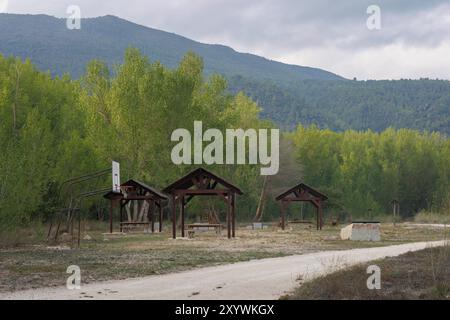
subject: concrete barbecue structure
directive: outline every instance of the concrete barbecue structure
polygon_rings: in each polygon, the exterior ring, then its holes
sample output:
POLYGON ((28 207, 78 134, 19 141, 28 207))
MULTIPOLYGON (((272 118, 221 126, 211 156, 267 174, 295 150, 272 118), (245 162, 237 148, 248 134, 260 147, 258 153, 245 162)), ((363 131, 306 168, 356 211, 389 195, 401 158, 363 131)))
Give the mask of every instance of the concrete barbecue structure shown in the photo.
POLYGON ((372 222, 355 222, 341 229, 340 235, 342 240, 363 241, 381 241, 380 234, 380 223, 371 221, 372 222))

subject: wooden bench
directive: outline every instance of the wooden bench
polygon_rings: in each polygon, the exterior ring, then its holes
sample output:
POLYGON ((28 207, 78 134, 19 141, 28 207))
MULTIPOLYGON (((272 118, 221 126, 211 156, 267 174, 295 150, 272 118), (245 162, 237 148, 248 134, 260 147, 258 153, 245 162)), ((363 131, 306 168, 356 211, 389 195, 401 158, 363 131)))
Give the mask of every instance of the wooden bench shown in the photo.
POLYGON ((199 223, 198 223, 193 223, 195 224, 187 224, 186 227, 188 234, 189 237, 193 237, 195 233, 195 228, 214 228, 217 234, 221 234, 222 225, 220 224, 199 223))
POLYGON ((287 224, 311 224, 313 223, 309 220, 292 220, 287 222, 289 223, 287 224))
POLYGON ((122 231, 124 228, 128 229, 133 226, 142 226, 140 225, 147 226, 149 228, 150 228, 151 222, 121 222, 120 224, 122 231))

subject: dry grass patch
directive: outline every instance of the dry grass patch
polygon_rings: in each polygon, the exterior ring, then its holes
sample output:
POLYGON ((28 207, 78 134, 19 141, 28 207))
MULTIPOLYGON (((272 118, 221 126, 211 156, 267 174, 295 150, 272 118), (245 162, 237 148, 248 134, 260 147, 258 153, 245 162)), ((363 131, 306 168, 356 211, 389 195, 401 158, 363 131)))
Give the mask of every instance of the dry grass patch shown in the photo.
POLYGON ((409 242, 431 240, 441 240, 443 236, 442 230, 431 230, 424 228, 409 229, 402 226, 382 225, 382 242, 361 242, 341 241, 339 237, 340 227, 327 226, 320 232, 311 226, 293 225, 283 232, 276 227, 260 230, 249 230, 242 226, 237 231, 237 238, 229 240, 224 235, 218 236, 213 232, 196 234, 195 239, 185 240, 171 240, 171 231, 167 230, 160 234, 131 234, 106 241, 101 233, 108 229, 106 225, 96 225, 87 226, 83 235, 88 234, 92 240, 82 242, 81 249, 70 249, 70 243, 61 243, 56 246, 50 246, 43 240, 46 236, 35 238, 27 237, 27 242, 23 244, 0 243, 0 291, 18 290, 46 286, 64 285, 67 277, 66 268, 73 264, 81 266, 83 283, 105 280, 110 280, 144 276, 180 271, 200 267, 296 254, 301 254, 327 250, 338 250, 363 247, 381 246, 409 242))
POLYGON ((358 299, 368 300, 387 299, 450 299, 450 246, 431 248, 381 260, 366 263, 333 273, 305 283, 289 296, 282 298, 294 300, 303 300, 358 299), (366 271, 369 265, 378 265, 381 269, 381 290, 369 290, 366 283, 369 276, 366 271))

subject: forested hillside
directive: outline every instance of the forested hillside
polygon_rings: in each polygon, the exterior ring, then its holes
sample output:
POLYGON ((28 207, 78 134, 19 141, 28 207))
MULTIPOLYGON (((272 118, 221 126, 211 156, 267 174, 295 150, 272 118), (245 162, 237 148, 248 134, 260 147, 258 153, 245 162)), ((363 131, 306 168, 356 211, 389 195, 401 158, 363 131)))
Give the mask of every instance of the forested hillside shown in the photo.
POLYGON ((250 78, 270 80, 280 83, 306 79, 314 79, 329 80, 342 78, 330 72, 314 68, 291 65, 269 60, 259 56, 237 52, 231 48, 221 45, 212 45, 200 43, 175 34, 142 26, 114 16, 83 19, 80 30, 69 30, 66 26, 66 19, 60 19, 45 15, 28 15, 0 14, 0 51, 4 56, 12 55, 24 58, 28 58, 43 71, 50 71, 54 76, 69 72, 75 79, 83 75, 88 62, 94 59, 100 59, 106 62, 110 68, 123 61, 123 52, 127 47, 136 47, 153 61, 159 61, 167 67, 174 68, 188 51, 192 51, 203 57, 205 74, 218 73, 228 76, 244 75, 250 78))
POLYGON ((339 131, 350 129, 361 130, 371 129, 378 132, 390 127, 434 131, 450 134, 450 82, 442 80, 427 80, 369 81, 303 81, 284 87, 268 82, 248 80, 244 77, 233 77, 230 81, 230 87, 233 92, 243 91, 258 102, 263 109, 262 117, 273 120, 285 129, 294 129, 298 123, 305 125, 315 124, 322 128, 327 128, 339 131))
MULTIPOLYGON (((72 80, 69 76, 52 78, 50 74, 40 72, 28 61, 0 56, 0 197, 0 226, 5 229, 29 223, 33 219, 46 220, 58 205, 58 190, 65 179, 109 167, 112 159, 121 163, 123 181, 132 177, 160 188, 165 186, 193 167, 173 165, 169 155, 174 144, 170 141, 171 132, 178 128, 192 129, 194 120, 203 120, 204 126, 224 130, 228 128, 271 128, 272 123, 260 119, 258 105, 242 93, 234 95, 229 94, 226 81, 222 76, 204 77, 202 58, 192 54, 186 55, 175 69, 170 69, 157 62, 151 62, 136 49, 128 49, 125 54, 124 62, 113 75, 105 63, 95 60, 90 63, 85 74, 78 80, 72 80)), ((330 198, 325 209, 327 215, 350 214, 354 217, 365 217, 369 208, 375 214, 388 214, 392 198, 400 199, 402 216, 411 215, 423 209, 440 211, 448 210, 450 190, 450 140, 439 134, 424 134, 410 130, 395 131, 390 129, 382 133, 349 131, 340 133, 320 129, 299 127, 296 131, 285 136, 283 141, 292 141, 293 149, 282 149, 280 176, 270 178, 269 183, 283 189, 301 179, 327 193, 330 198)), ((250 221, 254 216, 263 183, 258 166, 246 165, 216 165, 208 168, 237 184, 246 193, 238 200, 238 221, 250 221)), ((278 218, 278 210, 270 197, 264 219, 278 218)), ((83 206, 83 214, 88 215, 101 198, 93 198, 83 206)), ((189 208, 194 216, 199 214, 194 200, 189 208)), ((111 182, 108 177, 103 186, 109 186, 111 182)))
POLYGON ((191 51, 203 57, 205 76, 218 73, 227 78, 232 94, 243 91, 259 103, 263 110, 260 117, 273 121, 283 129, 293 129, 300 123, 304 125, 316 124, 321 128, 328 128, 341 131, 348 129, 381 131, 389 127, 436 131, 448 134, 450 130, 450 82, 433 80, 367 81, 350 81, 332 73, 314 68, 288 65, 249 54, 238 53, 229 47, 199 43, 178 35, 144 27, 116 17, 108 16, 83 20, 81 30, 67 30, 65 20, 43 15, 22 15, 0 14, 0 53, 29 59, 42 71, 49 71, 53 76, 69 73, 72 78, 78 79, 84 74, 88 62, 99 58, 107 64, 112 75, 116 72, 114 65, 123 62, 123 51, 129 47, 136 47, 153 62, 159 61, 168 68, 175 68, 186 53, 191 51))

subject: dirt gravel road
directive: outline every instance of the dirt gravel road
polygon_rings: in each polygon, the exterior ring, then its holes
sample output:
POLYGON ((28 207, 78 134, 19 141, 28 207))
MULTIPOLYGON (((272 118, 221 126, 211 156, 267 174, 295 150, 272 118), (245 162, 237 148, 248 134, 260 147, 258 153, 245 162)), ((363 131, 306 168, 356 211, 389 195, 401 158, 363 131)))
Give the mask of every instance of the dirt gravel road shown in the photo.
POLYGON ((445 245, 445 240, 434 242, 423 242, 381 247, 357 249, 338 251, 326 251, 308 254, 258 260, 198 269, 184 272, 124 280, 103 282, 85 285, 79 290, 69 290, 64 287, 54 288, 45 288, 0 294, 0 299, 166 299, 204 299, 235 300, 258 299, 266 300, 275 299, 293 290, 299 283, 299 279, 306 280, 355 264, 391 256, 396 256, 411 251, 421 250, 428 247, 445 245))
POLYGON ((450 224, 439 224, 421 223, 409 223, 407 224, 403 224, 406 226, 417 227, 434 228, 450 228, 450 224))

